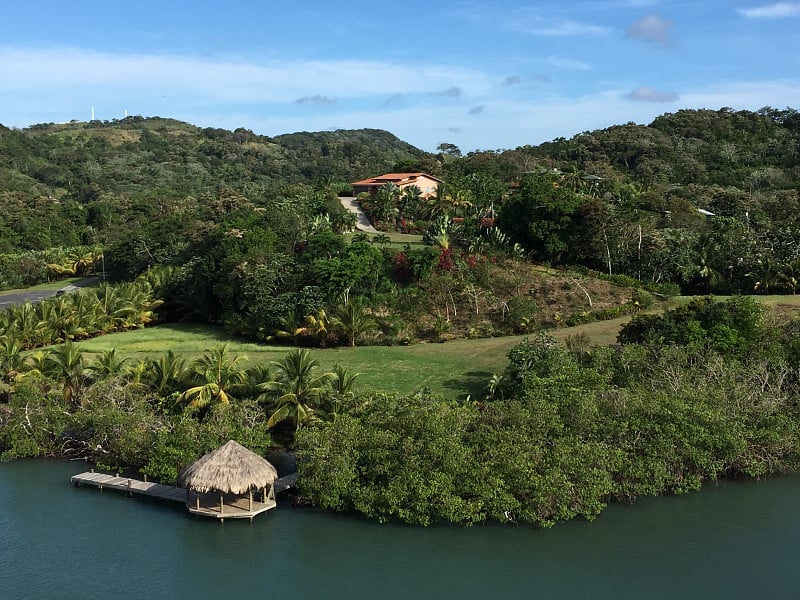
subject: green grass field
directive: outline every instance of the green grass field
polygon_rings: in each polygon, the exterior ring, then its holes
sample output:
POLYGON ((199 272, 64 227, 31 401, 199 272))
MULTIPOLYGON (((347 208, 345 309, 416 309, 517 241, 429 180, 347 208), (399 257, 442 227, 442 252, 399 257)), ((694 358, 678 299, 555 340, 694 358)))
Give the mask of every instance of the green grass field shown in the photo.
MULTIPOLYGON (((338 363, 359 374, 358 385, 361 390, 377 390, 407 395, 425 386, 449 398, 480 397, 493 373, 502 373, 507 363, 507 354, 511 347, 523 340, 525 336, 469 340, 461 339, 440 344, 432 343, 390 347, 376 346, 350 348, 310 349, 324 371, 338 363)), ((190 362, 218 344, 227 344, 233 353, 246 355, 250 364, 264 364, 281 359, 292 347, 260 344, 233 339, 222 329, 207 326, 183 324, 170 324, 128 332, 103 336, 80 342, 82 348, 90 352, 98 352, 115 348, 121 356, 138 359, 159 355, 171 349, 190 362)), ((627 316, 607 321, 599 321, 579 326, 551 330, 551 334, 562 342, 572 335, 586 333, 593 344, 613 344, 621 326, 631 318, 627 316)), ((771 296, 758 299, 795 315, 800 307, 800 296, 771 296)), ((688 302, 690 298, 675 298, 668 303, 671 308, 688 302)), ((660 307, 649 312, 662 312, 660 307)))
MULTIPOLYGON (((376 346, 349 348, 311 349, 313 357, 319 361, 321 369, 328 370, 338 363, 359 374, 358 382, 359 388, 407 394, 426 386, 436 392, 452 398, 481 394, 493 373, 504 370, 508 350, 523 337, 508 337, 476 340, 456 340, 441 344, 422 344, 390 347, 376 346)), ((122 333, 112 334, 82 341, 80 347, 89 352, 99 352, 115 348, 120 356, 138 359, 161 355, 170 349, 190 362, 218 344, 228 344, 231 353, 246 355, 249 364, 264 364, 282 359, 293 347, 260 344, 231 339, 222 329, 199 325, 171 324, 122 333)))
MULTIPOLYGON (((371 234, 367 234, 368 240, 371 241, 377 237, 383 235, 388 237, 390 241, 386 245, 386 247, 402 250, 407 244, 413 248, 427 245, 422 240, 422 236, 413 234, 392 233, 388 233, 371 234)), ((357 233, 349 233, 344 236, 346 242, 349 244, 357 233)), ((382 244, 376 243, 377 248, 383 247, 382 244)))

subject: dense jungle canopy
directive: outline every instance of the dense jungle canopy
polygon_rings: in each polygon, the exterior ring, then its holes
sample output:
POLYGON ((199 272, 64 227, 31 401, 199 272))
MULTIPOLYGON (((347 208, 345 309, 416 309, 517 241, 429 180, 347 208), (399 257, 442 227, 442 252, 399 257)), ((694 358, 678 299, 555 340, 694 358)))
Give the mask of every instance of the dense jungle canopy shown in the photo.
POLYGON ((630 314, 673 294, 796 294, 800 280, 800 112, 767 108, 758 111, 688 110, 661 116, 648 125, 624 124, 534 146, 466 153, 444 141, 436 154, 420 151, 385 131, 366 130, 260 136, 248 130, 204 129, 169 119, 130 117, 120 121, 37 125, 22 130, 0 127, 0 288, 9 289, 65 277, 100 274, 112 282, 0 312, 0 451, 4 457, 77 454, 169 480, 183 464, 231 437, 260 452, 278 439, 299 446, 306 498, 322 506, 413 522, 515 520, 545 525, 579 515, 592 519, 609 500, 689 490, 714 477, 794 472, 800 464, 797 322, 765 311, 753 299, 736 296, 724 304, 705 299, 663 315, 638 315, 621 331, 619 348, 593 348, 585 338, 569 339, 566 349, 545 335, 512 348, 507 370, 487 381, 484 396, 442 400, 425 390, 404 399, 382 391, 354 392, 355 374, 342 367, 321 374, 308 351, 297 349, 271 365, 246 365, 222 345, 189 362, 171 353, 131 362, 109 351, 89 357, 73 341, 171 320, 207 323, 258 341, 300 346, 404 345, 424 341, 523 334, 630 314), (435 195, 389 186, 358 200, 381 234, 360 234, 337 196, 351 193, 351 182, 387 172, 426 172, 442 181, 435 195))

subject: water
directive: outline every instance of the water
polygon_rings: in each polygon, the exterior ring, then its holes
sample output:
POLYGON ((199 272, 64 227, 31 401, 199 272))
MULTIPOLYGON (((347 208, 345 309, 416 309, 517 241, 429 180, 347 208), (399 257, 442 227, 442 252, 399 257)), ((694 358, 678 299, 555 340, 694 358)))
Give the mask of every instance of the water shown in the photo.
POLYGON ((82 463, 24 461, 0 464, 0 599, 100 598, 348 598, 463 598, 788 598, 800 595, 800 574, 796 558, 800 553, 800 512, 796 509, 800 478, 782 478, 759 482, 730 482, 682 497, 647 499, 633 507, 612 505, 593 523, 575 521, 546 530, 515 526, 439 527, 425 528, 377 524, 355 517, 294 508, 284 503, 267 515, 250 522, 195 520, 180 505, 71 485, 68 477, 85 469, 82 463))

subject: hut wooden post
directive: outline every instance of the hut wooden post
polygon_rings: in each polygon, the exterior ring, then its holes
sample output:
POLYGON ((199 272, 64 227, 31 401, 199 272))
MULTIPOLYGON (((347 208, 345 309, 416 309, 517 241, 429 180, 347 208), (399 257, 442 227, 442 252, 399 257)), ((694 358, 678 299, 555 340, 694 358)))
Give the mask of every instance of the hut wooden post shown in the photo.
POLYGON ((251 513, 253 509, 253 502, 252 493, 252 489, 250 489, 248 493, 249 507, 248 509, 251 513))
POLYGON ((220 494, 220 515, 222 515, 224 511, 224 499, 222 491, 220 494))
POLYGON ((198 495, 195 491, 196 510, 200 511, 199 510, 200 508, 200 504, 199 493, 198 495))

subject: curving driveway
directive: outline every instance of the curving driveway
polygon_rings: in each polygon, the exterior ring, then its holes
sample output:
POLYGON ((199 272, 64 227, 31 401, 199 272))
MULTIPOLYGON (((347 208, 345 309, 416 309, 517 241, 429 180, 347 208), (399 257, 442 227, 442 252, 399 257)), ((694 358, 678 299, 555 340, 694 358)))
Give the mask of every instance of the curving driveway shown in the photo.
POLYGON ((356 224, 356 228, 361 231, 369 233, 381 233, 371 225, 364 212, 358 204, 356 197, 344 197, 340 196, 339 198, 342 206, 350 212, 356 215, 357 220, 356 224))
POLYGON ((57 290, 16 291, 11 293, 0 295, 0 310, 3 310, 13 305, 22 304, 27 302, 34 303, 60 293, 67 293, 83 287, 88 287, 96 284, 98 277, 89 277, 57 290))

